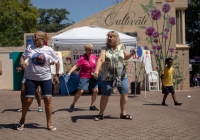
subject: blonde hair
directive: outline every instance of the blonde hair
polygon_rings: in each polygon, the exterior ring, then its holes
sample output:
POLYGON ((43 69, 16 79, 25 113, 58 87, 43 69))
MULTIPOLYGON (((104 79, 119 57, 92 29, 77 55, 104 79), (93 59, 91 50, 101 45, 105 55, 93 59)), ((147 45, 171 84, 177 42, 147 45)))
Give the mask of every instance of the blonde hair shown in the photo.
MULTIPOLYGON (((120 44, 120 41, 118 33, 115 31, 109 31, 107 34, 107 38, 109 36, 113 36, 115 38, 115 42, 114 45, 116 45, 116 46, 120 44)), ((108 41, 107 39, 106 45, 108 45, 108 41)))
POLYGON ((47 32, 39 31, 35 32, 38 33, 39 33, 39 37, 43 38, 46 43, 48 41, 48 37, 46 33, 47 32))
POLYGON ((85 44, 84 47, 85 50, 92 49, 93 49, 93 45, 89 43, 87 44, 85 44))

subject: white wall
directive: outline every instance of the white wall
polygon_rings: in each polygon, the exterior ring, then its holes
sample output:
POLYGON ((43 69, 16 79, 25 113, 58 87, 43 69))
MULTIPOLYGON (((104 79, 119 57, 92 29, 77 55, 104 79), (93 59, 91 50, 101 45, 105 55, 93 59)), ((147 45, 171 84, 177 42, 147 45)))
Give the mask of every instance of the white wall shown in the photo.
POLYGON ((0 77, 0 89, 7 89, 12 90, 13 88, 13 76, 12 59, 9 59, 9 53, 1 53, 0 51, 0 61, 2 61, 2 70, 3 74, 0 77))

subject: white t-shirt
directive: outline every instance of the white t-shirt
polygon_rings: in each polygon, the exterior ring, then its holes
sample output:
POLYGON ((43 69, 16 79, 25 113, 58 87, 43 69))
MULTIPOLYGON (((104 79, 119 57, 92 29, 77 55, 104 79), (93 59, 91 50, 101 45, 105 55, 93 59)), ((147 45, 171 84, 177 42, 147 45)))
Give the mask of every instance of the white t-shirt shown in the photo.
POLYGON ((27 69, 26 78, 32 80, 40 81, 47 80, 51 79, 50 62, 51 59, 54 63, 56 63, 60 60, 59 59, 56 55, 54 50, 50 47, 46 46, 44 46, 41 48, 37 47, 34 45, 28 45, 24 53, 21 55, 23 55, 25 59, 29 58, 29 64, 26 69, 27 69))

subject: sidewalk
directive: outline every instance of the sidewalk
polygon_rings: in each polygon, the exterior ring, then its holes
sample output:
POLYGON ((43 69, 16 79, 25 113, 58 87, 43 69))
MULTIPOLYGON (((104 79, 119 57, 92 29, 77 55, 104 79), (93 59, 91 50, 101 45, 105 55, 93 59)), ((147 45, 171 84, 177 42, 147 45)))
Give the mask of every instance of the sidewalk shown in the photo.
MULTIPOLYGON (((200 140, 200 88, 192 88, 188 91, 177 91, 176 93, 177 101, 182 102, 182 106, 174 106, 171 95, 169 95, 166 102, 170 106, 161 106, 162 98, 163 96, 161 92, 162 91, 154 92, 147 91, 147 97, 146 100, 142 90, 140 95, 129 94, 129 97, 127 109, 127 113, 133 116, 133 120, 125 120, 119 119, 120 110, 119 101, 119 94, 114 94, 109 98, 109 102, 104 113, 105 119, 97 122, 92 119, 99 113, 96 111, 91 111, 89 110, 91 95, 83 95, 77 103, 75 107, 75 111, 71 113, 68 112, 69 107, 73 100, 74 95, 68 96, 55 96, 52 98, 53 104, 53 108, 52 123, 58 130, 51 132, 46 129, 46 121, 45 112, 39 113, 37 111, 37 104, 35 99, 31 106, 26 118, 25 129, 22 131, 17 131, 16 127, 22 114, 17 112, 17 109, 20 108, 20 91, 4 91, 0 90, 0 140, 13 140, 17 139, 24 140, 48 140, 52 139, 57 140, 101 140, 99 139, 108 140, 118 140, 122 139, 127 140, 200 140), (188 95, 192 96, 189 99, 188 95)), ((100 94, 97 99, 96 105, 99 109, 100 94)), ((43 109, 44 107, 44 103, 42 103, 43 109)))

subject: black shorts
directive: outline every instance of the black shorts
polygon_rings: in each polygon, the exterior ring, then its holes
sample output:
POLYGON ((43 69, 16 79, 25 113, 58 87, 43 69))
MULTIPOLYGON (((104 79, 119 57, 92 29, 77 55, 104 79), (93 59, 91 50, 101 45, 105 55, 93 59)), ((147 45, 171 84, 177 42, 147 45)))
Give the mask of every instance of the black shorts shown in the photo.
POLYGON ((174 87, 172 86, 164 86, 166 87, 162 88, 162 92, 163 94, 167 94, 171 93, 174 94, 175 92, 174 91, 174 87))

